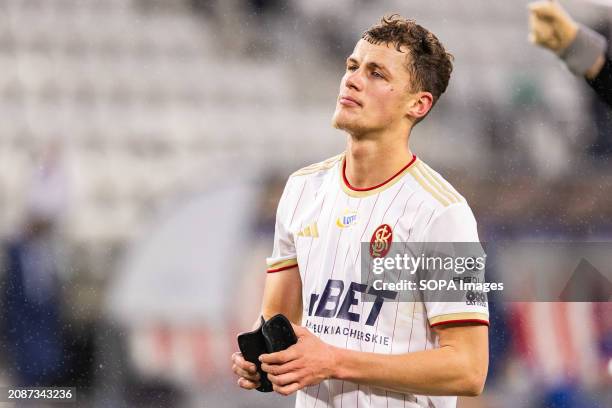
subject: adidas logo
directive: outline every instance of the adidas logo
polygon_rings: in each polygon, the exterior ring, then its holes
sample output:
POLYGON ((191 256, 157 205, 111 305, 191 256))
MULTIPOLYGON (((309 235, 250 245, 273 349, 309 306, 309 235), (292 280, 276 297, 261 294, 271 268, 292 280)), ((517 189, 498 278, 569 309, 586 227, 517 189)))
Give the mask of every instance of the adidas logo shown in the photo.
POLYGON ((300 231, 299 231, 297 235, 301 237, 309 237, 318 238, 319 236, 318 230, 316 222, 308 225, 300 231))

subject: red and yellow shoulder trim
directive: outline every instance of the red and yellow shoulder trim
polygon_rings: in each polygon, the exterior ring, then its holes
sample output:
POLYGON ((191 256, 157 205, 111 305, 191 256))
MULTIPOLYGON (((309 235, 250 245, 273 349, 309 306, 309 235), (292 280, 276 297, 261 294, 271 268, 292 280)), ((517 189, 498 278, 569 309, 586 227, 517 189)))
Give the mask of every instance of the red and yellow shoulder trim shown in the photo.
POLYGON ((297 259, 286 259, 288 260, 284 260, 272 263, 273 264, 268 264, 268 267, 267 272, 270 273, 278 272, 292 268, 298 266, 297 259))
POLYGON ((475 312, 463 312, 459 313, 454 313, 436 316, 429 319, 430 326, 433 327, 440 325, 452 323, 476 323, 480 324, 489 325, 489 318, 487 314, 475 312))

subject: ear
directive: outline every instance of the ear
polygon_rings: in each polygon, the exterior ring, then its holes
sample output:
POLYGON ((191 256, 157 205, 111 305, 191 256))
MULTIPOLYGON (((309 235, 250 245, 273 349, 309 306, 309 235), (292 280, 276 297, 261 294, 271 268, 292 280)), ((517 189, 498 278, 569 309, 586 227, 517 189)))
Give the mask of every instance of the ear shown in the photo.
POLYGON ((411 97, 409 102, 407 114, 415 119, 419 119, 425 116, 429 112, 433 105, 433 95, 429 92, 418 92, 411 97))

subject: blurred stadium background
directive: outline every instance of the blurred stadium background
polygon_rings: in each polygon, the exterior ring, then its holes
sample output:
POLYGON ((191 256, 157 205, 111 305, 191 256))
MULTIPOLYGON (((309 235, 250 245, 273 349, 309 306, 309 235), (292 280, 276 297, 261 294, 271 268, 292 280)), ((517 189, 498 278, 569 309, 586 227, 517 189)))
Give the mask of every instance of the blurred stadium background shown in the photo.
MULTIPOLYGON (((266 257, 271 250, 275 209, 286 177, 300 167, 338 153, 344 147, 344 136, 329 126, 344 61, 362 32, 386 13, 397 12, 431 29, 455 56, 455 68, 449 88, 428 119, 414 129, 412 150, 444 175, 466 196, 476 214, 482 239, 610 240, 612 233, 612 113, 599 103, 583 80, 572 77, 554 55, 528 44, 526 1, 222 0, 0 0, 0 239, 2 243, 0 277, 0 385, 77 385, 80 407, 291 407, 293 399, 240 391, 231 372, 230 355, 235 349, 235 333, 248 329, 258 314, 266 257)), ((460 400, 459 407, 612 407, 612 309, 609 303, 503 305, 491 303, 491 366, 485 394, 477 398, 460 400)), ((612 11, 600 3, 575 0, 563 2, 577 19, 607 34, 612 25, 612 11)))

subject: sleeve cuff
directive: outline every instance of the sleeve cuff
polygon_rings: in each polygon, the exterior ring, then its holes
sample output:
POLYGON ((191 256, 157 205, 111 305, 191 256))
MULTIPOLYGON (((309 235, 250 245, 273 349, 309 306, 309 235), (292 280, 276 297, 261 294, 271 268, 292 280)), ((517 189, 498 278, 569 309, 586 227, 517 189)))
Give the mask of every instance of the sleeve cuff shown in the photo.
POLYGON ((583 76, 593 65, 601 54, 605 53, 607 46, 607 42, 604 36, 583 25, 580 24, 576 37, 572 43, 564 50, 559 55, 566 64, 569 70, 576 75, 583 76))
POLYGON ((474 312, 464 312, 460 313, 454 313, 442 315, 437 316, 429 318, 429 322, 431 327, 452 323, 474 323, 481 324, 489 326, 489 317, 487 314, 474 312))
POLYGON ((292 268, 298 266, 297 259, 293 258, 292 259, 288 259, 275 262, 268 262, 268 266, 267 273, 271 273, 278 272, 292 268))

